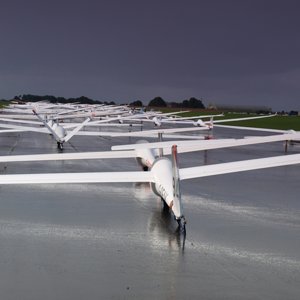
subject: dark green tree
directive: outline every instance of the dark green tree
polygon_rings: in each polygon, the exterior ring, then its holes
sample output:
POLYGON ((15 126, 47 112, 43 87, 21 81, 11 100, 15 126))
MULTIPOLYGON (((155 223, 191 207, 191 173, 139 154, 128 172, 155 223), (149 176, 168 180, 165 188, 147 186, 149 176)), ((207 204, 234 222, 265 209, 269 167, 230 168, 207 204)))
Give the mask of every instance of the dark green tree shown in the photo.
POLYGON ((182 107, 193 108, 197 108, 204 109, 205 107, 202 102, 202 100, 200 100, 194 97, 192 97, 188 100, 184 100, 182 103, 182 107))
POLYGON ((160 97, 156 97, 150 101, 148 105, 148 106, 153 107, 166 107, 167 105, 165 101, 160 97))
POLYGON ((130 106, 138 107, 142 107, 143 105, 142 101, 138 100, 133 102, 132 103, 131 101, 130 106))

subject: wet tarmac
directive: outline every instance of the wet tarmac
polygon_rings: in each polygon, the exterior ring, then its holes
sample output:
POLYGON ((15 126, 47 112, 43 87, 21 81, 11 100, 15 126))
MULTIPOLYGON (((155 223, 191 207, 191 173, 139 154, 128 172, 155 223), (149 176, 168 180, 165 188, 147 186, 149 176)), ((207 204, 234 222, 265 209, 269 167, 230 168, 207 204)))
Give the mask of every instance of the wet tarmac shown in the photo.
MULTIPOLYGON (((178 231, 172 216, 162 206, 161 200, 154 195, 148 184, 51 184, 20 186, 0 186, 0 299, 195 299, 300 299, 300 165, 209 177, 182 182, 181 186, 185 215, 187 219, 187 230, 185 235, 178 231)), ((20 163, 0 164, 1 174, 19 173, 139 170, 137 163, 133 159, 115 160, 20 163)), ((179 155, 179 164, 183 167, 284 154, 282 142, 273 144, 218 150, 179 155)), ((57 153, 56 144, 48 135, 32 133, 7 133, 0 136, 0 154, 57 153)), ((65 147, 64 152, 108 150, 112 145, 136 141, 132 139, 118 139, 74 137, 65 147)), ((222 137, 239 137, 250 132, 215 129, 215 135, 222 137)), ((300 152, 300 148, 290 147, 290 153, 300 152)))

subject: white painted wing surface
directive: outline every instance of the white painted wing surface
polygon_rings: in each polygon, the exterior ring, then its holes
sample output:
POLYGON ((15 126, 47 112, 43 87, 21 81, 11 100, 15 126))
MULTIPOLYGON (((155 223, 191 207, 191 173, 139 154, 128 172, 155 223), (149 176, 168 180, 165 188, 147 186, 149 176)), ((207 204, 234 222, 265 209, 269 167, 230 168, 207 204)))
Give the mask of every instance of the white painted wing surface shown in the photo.
POLYGON ((237 118, 229 119, 215 120, 214 119, 213 124, 218 123, 232 122, 239 121, 251 120, 264 118, 268 118, 278 116, 275 114, 271 115, 265 115, 259 116, 247 117, 237 118))
POLYGON ((3 128, 14 129, 22 131, 30 131, 44 133, 49 133, 49 130, 45 128, 41 128, 35 127, 24 126, 9 124, 0 124, 0 127, 3 128))
POLYGON ((135 136, 140 137, 152 135, 161 133, 162 134, 174 133, 183 132, 196 131, 207 130, 207 128, 205 126, 204 128, 198 127, 187 127, 183 128, 169 128, 165 129, 149 130, 140 131, 132 132, 121 133, 117 133, 113 136, 123 137, 121 136, 135 136))
POLYGON ((221 117, 225 115, 222 114, 218 114, 214 115, 201 115, 189 117, 177 117, 167 119, 169 120, 175 120, 173 121, 182 120, 186 120, 199 119, 206 118, 217 117, 221 117))
POLYGON ((145 143, 131 144, 112 146, 110 150, 117 150, 140 149, 163 148, 170 148, 174 145, 178 145, 177 149, 179 153, 185 152, 205 150, 241 146, 254 144, 267 143, 281 141, 289 140, 300 139, 300 133, 292 133, 290 134, 285 134, 275 135, 256 137, 251 137, 239 139, 226 139, 191 141, 167 141, 151 143, 145 143))
POLYGON ((233 129, 250 130, 255 131, 268 132, 281 133, 288 132, 288 130, 271 129, 267 128, 258 128, 252 127, 236 126, 226 125, 222 125, 216 124, 218 125, 214 125, 214 127, 226 128, 233 129))
POLYGON ((35 121, 21 120, 16 119, 2 118, 0 116, 0 121, 9 122, 16 123, 27 124, 42 125, 43 125, 43 123, 39 121, 35 121))
MULTIPOLYGON (((203 140, 206 138, 202 135, 184 135, 186 134, 182 135, 178 134, 179 135, 171 134, 164 134, 163 137, 164 139, 168 138, 169 139, 182 139, 199 140, 203 140)), ((157 135, 153 135, 148 137, 155 138, 157 139, 157 135)))
POLYGON ((115 110, 109 110, 105 111, 97 111, 84 113, 74 114, 70 115, 56 116, 52 118, 53 120, 60 119, 58 120, 66 119, 81 118, 94 117, 99 116, 114 115, 119 114, 123 112, 122 110, 117 111, 115 110))
POLYGON ((209 145, 222 144, 224 144, 224 142, 235 141, 235 139, 210 140, 202 140, 204 139, 197 141, 187 141, 189 140, 183 141, 176 140, 170 141, 157 142, 149 143, 141 143, 129 144, 112 146, 110 150, 118 150, 139 149, 145 149, 166 148, 170 148, 174 145, 177 145, 177 147, 185 147, 183 146, 190 147, 196 146, 205 147, 209 147, 209 145))
POLYGON ((112 159, 119 158, 135 158, 136 156, 135 151, 104 151, 102 152, 94 152, 72 153, 47 154, 24 155, 16 155, 0 156, 0 162, 14 162, 37 161, 43 161, 64 160, 69 160, 92 159, 107 159, 114 158, 112 159))
POLYGON ((30 115, 20 115, 22 114, 18 115, 2 114, 1 113, 1 118, 20 119, 28 119, 33 120, 37 118, 32 114, 30 115))
MULTIPOLYGON (((194 141, 194 146, 192 141, 188 142, 187 145, 182 145, 178 147, 178 152, 181 153, 192 152, 196 151, 216 149, 227 148, 250 145, 267 143, 283 141, 287 141, 300 138, 300 134, 284 134, 280 135, 276 135, 259 137, 251 137, 240 139, 234 139, 214 140, 210 140, 202 141, 202 144, 197 145, 194 141)), ((166 153, 167 155, 167 150, 166 153)))
POLYGON ((103 136, 112 137, 117 136, 119 135, 115 132, 98 131, 80 131, 75 135, 82 136, 103 136))
POLYGON ((300 162, 300 154, 294 154, 292 155, 288 155, 272 157, 232 162, 210 165, 201 166, 188 168, 179 169, 180 179, 183 180, 195 178, 206 177, 216 175, 238 172, 254 170, 266 168, 276 167, 288 165, 299 164, 300 162))
POLYGON ((83 173, 59 173, 37 174, 28 174, 6 175, 0 175, 0 184, 38 184, 61 183, 115 183, 138 182, 149 182, 153 180, 150 172, 145 172, 141 171, 139 172, 105 172, 83 173))
MULTIPOLYGON (((84 126, 85 127, 123 127, 127 128, 134 127, 141 127, 144 125, 142 124, 132 124, 126 123, 122 124, 118 123, 102 123, 98 124, 89 122, 89 123, 84 126)), ((60 123, 60 125, 64 127, 66 129, 78 127, 77 126, 81 124, 79 123, 60 123)))
POLYGON ((5 130, 0 130, 0 133, 5 133, 18 132, 22 132, 25 130, 17 129, 3 129, 5 130))
MULTIPOLYGON (((45 133, 49 134, 50 133, 48 128, 40 128, 36 127, 22 126, 10 124, 11 125, 5 124, 0 124, 0 128, 4 128, 13 129, 11 130, 3 130, 3 132, 10 132, 29 131, 34 132, 45 133)), ((80 131, 75 133, 75 135, 88 136, 106 136, 110 137, 119 136, 120 134, 116 132, 112 132, 94 131, 80 131)), ((76 126, 66 126, 65 128, 70 127, 68 128, 75 127, 76 126)), ((51 130, 51 133, 56 135, 57 136, 53 130, 51 130)), ((61 138, 57 137, 58 141, 59 140, 61 138)))
MULTIPOLYGON (((150 130, 139 131, 129 132, 110 132, 98 131, 100 132, 94 131, 80 131, 76 134, 78 135, 89 136, 101 136, 120 137, 155 137, 157 138, 158 133, 164 134, 165 138, 165 134, 172 133, 182 132, 197 131, 206 130, 206 128, 196 127, 189 127, 187 128, 170 128, 166 129, 150 130)), ((182 136, 183 139, 186 136, 182 136)))

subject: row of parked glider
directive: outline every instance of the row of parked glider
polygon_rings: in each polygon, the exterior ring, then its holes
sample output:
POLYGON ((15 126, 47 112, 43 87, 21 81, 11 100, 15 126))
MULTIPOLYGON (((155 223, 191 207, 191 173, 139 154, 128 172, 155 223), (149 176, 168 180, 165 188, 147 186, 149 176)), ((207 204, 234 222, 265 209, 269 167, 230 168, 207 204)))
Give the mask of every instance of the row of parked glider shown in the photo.
POLYGON ((50 104, 46 102, 19 104, 11 105, 0 111, 0 133, 17 132, 33 132, 51 134, 59 149, 63 149, 64 143, 69 142, 72 137, 78 135, 89 136, 124 137, 128 136, 135 137, 151 138, 151 143, 144 140, 134 144, 124 144, 112 147, 106 151, 65 153, 22 155, 0 156, 0 162, 10 162, 93 159, 114 159, 135 158, 142 167, 142 171, 98 172, 19 174, 0 175, 0 184, 30 184, 53 183, 92 183, 115 182, 150 182, 154 193, 160 196, 173 213, 178 224, 184 229, 186 223, 183 211, 180 188, 180 181, 195 178, 288 165, 300 163, 300 154, 294 154, 209 165, 195 166, 184 168, 178 166, 178 153, 184 153, 214 149, 225 148, 282 141, 300 140, 300 132, 252 128, 246 127, 250 130, 268 131, 272 134, 265 136, 255 136, 238 139, 207 139, 212 128, 217 126, 228 128, 232 127, 220 123, 261 118, 277 117, 274 115, 270 115, 231 119, 214 120, 221 115, 210 115, 194 117, 178 117, 176 113, 163 113, 151 111, 135 110, 123 105, 118 106, 98 105, 50 104), (153 124, 153 128, 148 129, 142 128, 145 123, 153 124), (112 128, 118 128, 110 131, 99 130, 100 125, 103 129, 112 128), (199 135, 197 131, 207 131, 207 135, 199 135), (181 133, 194 133, 189 135, 181 133))

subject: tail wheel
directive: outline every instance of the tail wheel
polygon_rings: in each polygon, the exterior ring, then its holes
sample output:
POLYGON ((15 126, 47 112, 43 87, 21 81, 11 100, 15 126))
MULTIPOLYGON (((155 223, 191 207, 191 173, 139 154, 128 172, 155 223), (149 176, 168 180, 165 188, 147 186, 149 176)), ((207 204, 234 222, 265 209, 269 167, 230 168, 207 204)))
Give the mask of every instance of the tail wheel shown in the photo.
POLYGON ((184 216, 180 217, 182 218, 176 219, 176 220, 178 224, 178 226, 182 232, 185 232, 186 230, 186 220, 184 216))

